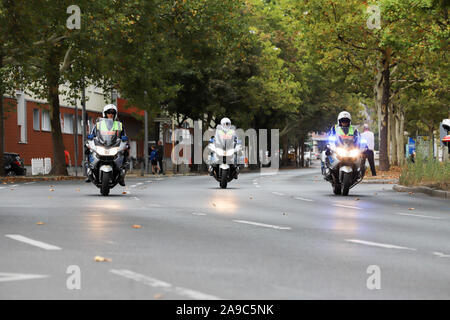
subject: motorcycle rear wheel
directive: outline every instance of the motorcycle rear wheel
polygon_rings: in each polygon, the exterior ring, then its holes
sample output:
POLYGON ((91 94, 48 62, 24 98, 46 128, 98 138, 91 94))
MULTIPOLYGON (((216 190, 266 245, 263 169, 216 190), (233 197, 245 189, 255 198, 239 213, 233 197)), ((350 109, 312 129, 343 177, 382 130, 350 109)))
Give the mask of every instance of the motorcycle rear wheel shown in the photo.
POLYGON ((341 184, 337 183, 333 185, 333 191, 335 195, 340 195, 341 193, 341 184))

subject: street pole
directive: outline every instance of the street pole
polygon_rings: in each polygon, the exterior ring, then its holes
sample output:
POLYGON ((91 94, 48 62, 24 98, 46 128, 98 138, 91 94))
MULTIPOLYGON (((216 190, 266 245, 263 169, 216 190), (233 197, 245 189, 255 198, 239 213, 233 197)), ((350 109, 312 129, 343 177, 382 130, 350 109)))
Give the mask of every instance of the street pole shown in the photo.
POLYGON ((144 117, 144 157, 145 169, 145 173, 148 173, 148 114, 147 110, 145 110, 144 117))
POLYGON ((78 156, 78 112, 77 101, 75 98, 75 135, 74 139, 75 159, 75 176, 79 176, 77 174, 78 156))
MULTIPOLYGON (((86 141, 86 130, 87 126, 86 111, 86 102, 85 91, 85 87, 84 78, 82 81, 82 128, 82 149, 84 150, 84 148, 86 141)), ((83 175, 86 176, 87 174, 87 169, 85 164, 83 167, 83 175)), ((84 152, 83 151, 83 156, 84 154, 84 152)))

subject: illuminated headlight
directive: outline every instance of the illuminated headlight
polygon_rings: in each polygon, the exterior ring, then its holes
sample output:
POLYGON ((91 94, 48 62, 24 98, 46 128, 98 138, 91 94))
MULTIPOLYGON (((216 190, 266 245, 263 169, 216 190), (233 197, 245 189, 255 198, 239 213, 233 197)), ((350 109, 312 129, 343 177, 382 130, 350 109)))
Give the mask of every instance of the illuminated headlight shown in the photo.
POLYGON ((348 153, 346 149, 342 148, 338 148, 337 147, 336 152, 338 155, 338 156, 343 157, 347 157, 348 155, 348 153))
POLYGON ((349 151, 349 156, 353 158, 355 158, 359 156, 360 155, 360 151, 357 149, 353 149, 349 151))
POLYGON ((110 148, 106 148, 99 146, 97 146, 96 149, 96 153, 100 156, 115 156, 118 152, 119 147, 110 148))

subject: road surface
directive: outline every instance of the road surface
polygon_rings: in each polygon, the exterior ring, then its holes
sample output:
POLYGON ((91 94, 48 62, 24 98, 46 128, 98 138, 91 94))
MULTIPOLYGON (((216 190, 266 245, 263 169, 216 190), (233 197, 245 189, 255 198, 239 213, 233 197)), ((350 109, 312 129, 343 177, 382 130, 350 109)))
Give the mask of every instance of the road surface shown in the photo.
POLYGON ((281 170, 278 175, 243 174, 225 190, 220 189, 217 182, 210 176, 151 177, 127 179, 127 188, 117 186, 108 197, 102 197, 93 185, 78 181, 42 182, 0 185, 0 299, 450 299, 450 218, 449 201, 418 194, 397 193, 387 184, 361 184, 352 189, 348 197, 334 196, 330 185, 321 178, 318 167, 299 170, 281 170), (107 261, 95 261, 94 257, 103 257, 107 261))

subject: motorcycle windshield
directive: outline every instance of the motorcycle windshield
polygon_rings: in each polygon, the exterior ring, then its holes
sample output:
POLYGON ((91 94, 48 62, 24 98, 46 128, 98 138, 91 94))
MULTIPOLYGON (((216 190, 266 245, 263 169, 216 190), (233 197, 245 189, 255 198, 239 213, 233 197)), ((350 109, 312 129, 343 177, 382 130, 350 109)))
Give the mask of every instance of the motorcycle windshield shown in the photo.
POLYGON ((354 140, 353 136, 338 136, 337 142, 336 145, 339 146, 350 148, 355 146, 354 140))
POLYGON ((220 125, 218 125, 216 129, 215 136, 215 145, 216 149, 221 149, 225 151, 230 150, 235 148, 234 144, 235 130, 234 128, 226 129, 224 128, 220 125))
POLYGON ((114 126, 114 121, 115 120, 111 119, 102 118, 97 121, 97 140, 101 145, 108 146, 112 146, 118 143, 118 137, 120 133, 119 130, 115 129, 114 126))

